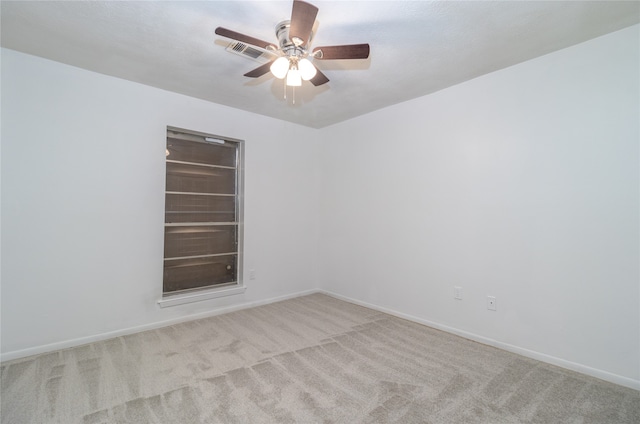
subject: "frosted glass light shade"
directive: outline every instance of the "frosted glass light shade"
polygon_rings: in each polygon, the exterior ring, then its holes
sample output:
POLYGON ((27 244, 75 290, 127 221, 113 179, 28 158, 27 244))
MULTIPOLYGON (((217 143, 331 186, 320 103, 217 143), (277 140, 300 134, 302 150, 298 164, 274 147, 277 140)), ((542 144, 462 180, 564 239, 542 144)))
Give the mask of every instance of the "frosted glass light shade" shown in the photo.
POLYGON ((301 78, 300 73, 297 69, 293 68, 292 67, 287 74, 287 78, 286 83, 287 86, 301 86, 302 81, 301 78))
POLYGON ((315 67, 309 60, 305 58, 306 59, 302 59, 298 62, 298 66, 301 78, 306 81, 312 79, 316 75, 317 71, 315 67))
POLYGON ((284 57, 280 57, 274 61, 270 67, 270 70, 275 77, 279 79, 283 79, 286 76, 289 69, 289 60, 284 57))

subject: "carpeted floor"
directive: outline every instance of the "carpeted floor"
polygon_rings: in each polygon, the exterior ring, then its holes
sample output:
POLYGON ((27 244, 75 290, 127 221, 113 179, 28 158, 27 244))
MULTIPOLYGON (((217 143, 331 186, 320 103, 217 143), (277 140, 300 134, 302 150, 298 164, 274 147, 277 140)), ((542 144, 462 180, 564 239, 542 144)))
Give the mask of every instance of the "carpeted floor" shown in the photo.
POLYGON ((237 423, 248 424, 271 423, 482 423, 607 424, 640 423, 640 392, 635 391, 463 339, 449 334, 319 294, 299 298, 9 362, 1 365, 1 424, 38 423, 237 423))

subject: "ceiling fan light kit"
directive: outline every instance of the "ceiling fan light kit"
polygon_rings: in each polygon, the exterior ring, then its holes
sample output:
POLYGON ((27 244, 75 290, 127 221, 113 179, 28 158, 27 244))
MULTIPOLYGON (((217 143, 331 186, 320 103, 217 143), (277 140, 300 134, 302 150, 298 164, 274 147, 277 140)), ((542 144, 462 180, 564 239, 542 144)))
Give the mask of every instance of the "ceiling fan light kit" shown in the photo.
POLYGON ((287 74, 286 82, 287 86, 295 87, 297 86, 301 86, 302 84, 302 79, 300 75, 300 73, 295 67, 291 67, 293 68, 290 68, 287 74))
POLYGON ((308 59, 304 58, 298 61, 298 68, 300 72, 302 79, 306 81, 310 80, 318 73, 315 67, 308 59))
POLYGON ((310 53, 310 43, 314 35, 312 31, 318 11, 317 7, 309 3, 299 0, 293 0, 291 19, 276 24, 276 36, 278 40, 278 46, 262 40, 220 27, 216 28, 215 33, 219 35, 269 51, 279 57, 243 75, 247 77, 256 78, 270 72, 277 78, 285 81, 286 86, 296 87, 302 85, 302 81, 310 81, 315 87, 329 82, 328 78, 314 65, 310 59, 317 60, 364 59, 369 57, 370 48, 368 44, 360 44, 317 47, 310 53))
POLYGON ((287 74, 289 70, 290 66, 289 60, 284 57, 280 57, 273 62, 270 67, 270 70, 275 77, 279 79, 283 79, 287 74))
POLYGON ((297 86, 302 85, 297 83, 290 83, 290 81, 298 81, 299 79, 307 81, 312 79, 317 73, 315 66, 306 58, 301 59, 294 56, 295 57, 280 57, 273 61, 270 67, 271 72, 277 79, 283 79, 286 77, 287 85, 292 86, 297 86))

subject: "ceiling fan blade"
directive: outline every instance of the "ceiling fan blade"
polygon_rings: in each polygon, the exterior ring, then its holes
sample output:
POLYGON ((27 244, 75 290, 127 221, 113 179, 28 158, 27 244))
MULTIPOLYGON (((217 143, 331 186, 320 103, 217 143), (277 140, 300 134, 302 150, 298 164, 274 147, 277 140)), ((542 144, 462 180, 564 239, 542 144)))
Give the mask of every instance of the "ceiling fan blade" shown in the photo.
POLYGON ((318 11, 317 7, 303 1, 298 0, 294 0, 293 4, 291 20, 290 21, 289 38, 298 46, 304 46, 308 43, 318 11))
POLYGON ((316 74, 313 78, 309 80, 314 86, 319 86, 328 82, 329 82, 329 80, 321 71, 316 68, 317 69, 317 73, 316 74))
POLYGON ((370 49, 369 44, 355 44, 351 45, 329 46, 317 47, 313 49, 313 54, 315 59, 323 60, 342 59, 365 59, 369 57, 370 49), (321 53, 315 53, 319 51, 321 53))
POLYGON ((257 78, 269 72, 270 71, 270 67, 275 60, 275 59, 258 67, 244 74, 245 77, 256 78, 257 78))
POLYGON ((236 40, 238 41, 265 49, 267 49, 269 45, 277 49, 277 48, 274 44, 243 34, 221 27, 215 28, 215 33, 218 35, 236 40))

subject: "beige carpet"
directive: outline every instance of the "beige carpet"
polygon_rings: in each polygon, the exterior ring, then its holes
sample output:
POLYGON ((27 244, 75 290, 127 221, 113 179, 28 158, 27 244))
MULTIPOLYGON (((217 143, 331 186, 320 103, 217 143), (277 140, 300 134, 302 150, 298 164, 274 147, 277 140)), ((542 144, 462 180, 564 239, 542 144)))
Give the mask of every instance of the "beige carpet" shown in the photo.
POLYGON ((435 423, 576 423, 640 423, 640 392, 635 391, 456 337, 449 334, 319 294, 315 294, 286 301, 14 361, 1 364, 1 420, 3 424, 36 423, 435 423))

